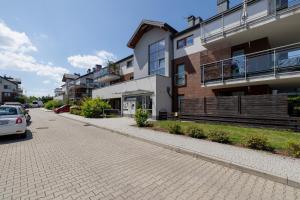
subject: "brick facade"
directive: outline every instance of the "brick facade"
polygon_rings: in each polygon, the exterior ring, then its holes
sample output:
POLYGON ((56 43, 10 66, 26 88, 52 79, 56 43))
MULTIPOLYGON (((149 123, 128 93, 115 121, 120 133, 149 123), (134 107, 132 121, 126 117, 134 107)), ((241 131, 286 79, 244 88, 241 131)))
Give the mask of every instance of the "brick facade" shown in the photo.
MULTIPOLYGON (((258 40, 231 47, 220 47, 217 49, 211 49, 201 52, 189 55, 173 60, 173 73, 177 75, 177 66, 181 64, 185 64, 186 80, 186 84, 182 86, 177 86, 174 77, 173 84, 173 111, 177 111, 178 103, 178 96, 184 96, 184 98, 194 98, 214 96, 228 96, 235 92, 240 92, 246 95, 250 95, 269 94, 272 92, 268 85, 249 86, 221 89, 214 90, 207 88, 202 87, 201 82, 201 66, 205 64, 220 60, 225 59, 232 57, 232 52, 238 50, 244 49, 246 54, 260 51, 271 48, 269 42, 267 38, 263 38, 258 40)), ((219 68, 215 67, 212 67, 209 72, 208 76, 213 77, 217 77, 221 73, 219 68)), ((227 72, 225 67, 224 72, 226 74, 231 73, 229 68, 227 72)))

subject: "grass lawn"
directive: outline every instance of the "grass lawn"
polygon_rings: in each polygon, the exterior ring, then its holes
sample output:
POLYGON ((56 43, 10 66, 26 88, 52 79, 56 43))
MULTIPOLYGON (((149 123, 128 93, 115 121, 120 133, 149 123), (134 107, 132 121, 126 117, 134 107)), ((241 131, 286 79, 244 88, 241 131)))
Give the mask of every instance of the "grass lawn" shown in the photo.
POLYGON ((285 154, 287 147, 287 143, 291 140, 300 142, 300 133, 284 130, 279 130, 264 128, 259 128, 243 127, 235 125, 225 125, 221 124, 203 123, 188 122, 172 121, 157 121, 153 123, 153 128, 158 130, 167 131, 170 124, 175 124, 175 123, 179 124, 182 128, 185 135, 188 129, 188 128, 192 126, 196 126, 202 129, 206 133, 212 130, 221 130, 228 133, 231 144, 237 145, 241 145, 243 136, 250 134, 262 134, 268 138, 268 143, 274 148, 276 152, 283 153, 285 154))

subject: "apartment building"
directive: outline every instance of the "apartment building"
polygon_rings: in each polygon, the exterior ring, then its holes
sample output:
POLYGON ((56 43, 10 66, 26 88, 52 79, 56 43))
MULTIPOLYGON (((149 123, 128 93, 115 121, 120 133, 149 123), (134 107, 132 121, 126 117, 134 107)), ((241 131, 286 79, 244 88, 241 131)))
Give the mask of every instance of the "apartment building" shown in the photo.
POLYGON ((115 108, 120 110, 125 115, 133 115, 138 106, 151 111, 153 118, 157 118, 160 111, 175 112, 183 110, 180 102, 184 99, 189 99, 207 97, 255 95, 272 94, 300 94, 300 22, 300 0, 250 0, 242 2, 231 8, 229 0, 217 0, 216 5, 217 14, 208 19, 204 20, 200 17, 189 16, 187 29, 178 32, 167 23, 147 20, 143 20, 130 39, 127 46, 133 50, 133 55, 118 62, 121 67, 120 74, 115 74, 114 70, 103 68, 104 72, 97 81, 105 86, 94 90, 92 96, 115 101, 115 108), (126 64, 129 60, 132 66, 127 72, 126 64))
POLYGON ((15 82, 10 79, 12 78, 2 77, 0 75, 0 105, 6 102, 10 102, 15 101, 19 94, 18 87, 18 83, 15 82))
POLYGON ((97 86, 98 85, 94 83, 94 74, 98 71, 100 70, 101 66, 100 67, 99 65, 92 69, 94 70, 88 69, 86 74, 82 75, 78 74, 64 74, 64 75, 61 81, 65 83, 60 87, 62 88, 56 88, 54 91, 54 99, 58 100, 62 100, 66 102, 74 102, 79 101, 86 97, 92 97, 92 89, 96 88, 97 86))
POLYGON ((195 98, 203 96, 234 96, 253 95, 276 94, 299 94, 300 90, 299 74, 300 70, 300 45, 299 30, 300 11, 299 7, 300 1, 276 0, 256 0, 248 1, 229 9, 229 1, 223 0, 218 1, 218 14, 197 24, 194 17, 191 18, 191 27, 181 32, 177 33, 174 39, 174 67, 175 77, 173 106, 173 110, 180 111, 180 99, 195 98))

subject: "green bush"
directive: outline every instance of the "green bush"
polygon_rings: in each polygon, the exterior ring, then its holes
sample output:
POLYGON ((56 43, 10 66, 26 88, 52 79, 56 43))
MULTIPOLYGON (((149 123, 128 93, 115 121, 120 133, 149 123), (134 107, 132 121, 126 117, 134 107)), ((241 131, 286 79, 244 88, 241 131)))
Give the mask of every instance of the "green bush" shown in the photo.
POLYGON ((97 98, 94 99, 88 98, 83 101, 81 106, 82 114, 84 117, 91 118, 98 118, 102 116, 104 108, 105 109, 111 109, 111 107, 108 102, 101 100, 103 99, 97 98))
POLYGON ((51 100, 47 102, 44 106, 45 108, 49 110, 54 110, 52 109, 58 108, 64 105, 62 101, 58 100, 51 100))
POLYGON ((242 144, 246 147, 253 149, 262 150, 270 150, 270 144, 269 146, 267 137, 261 134, 247 134, 249 135, 245 135, 242 139, 242 144))
POLYGON ((76 115, 82 115, 82 112, 80 106, 73 106, 71 107, 70 108, 70 113, 76 115))
POLYGON ((204 132, 203 129, 200 128, 195 126, 196 127, 189 127, 188 131, 187 131, 189 136, 193 138, 201 139, 205 139, 207 137, 204 132))
POLYGON ((138 127, 143 127, 147 126, 148 114, 148 112, 144 110, 140 109, 137 109, 135 116, 135 120, 137 124, 138 127))
POLYGON ((294 157, 296 158, 300 158, 300 142, 293 141, 289 141, 287 147, 288 153, 289 155, 294 157))
POLYGON ((182 135, 183 133, 183 131, 181 127, 178 123, 173 123, 175 124, 171 124, 168 126, 168 130, 171 134, 182 135))
POLYGON ((207 136, 209 140, 220 143, 230 143, 229 136, 230 135, 226 132, 219 130, 211 130, 209 131, 207 136))

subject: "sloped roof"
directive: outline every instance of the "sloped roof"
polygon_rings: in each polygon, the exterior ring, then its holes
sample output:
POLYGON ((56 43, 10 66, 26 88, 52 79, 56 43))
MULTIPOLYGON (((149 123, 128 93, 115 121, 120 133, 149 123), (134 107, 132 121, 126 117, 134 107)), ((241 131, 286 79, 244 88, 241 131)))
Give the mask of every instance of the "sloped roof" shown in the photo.
POLYGON ((143 20, 138 27, 129 41, 127 45, 130 48, 135 48, 136 45, 139 41, 142 38, 143 34, 156 27, 156 28, 160 28, 166 31, 168 31, 172 33, 173 34, 177 33, 177 30, 172 27, 168 24, 164 22, 155 21, 147 20, 143 20))
POLYGON ((67 78, 68 79, 76 79, 80 76, 79 75, 71 74, 64 74, 63 77, 62 81, 65 82, 67 78))

